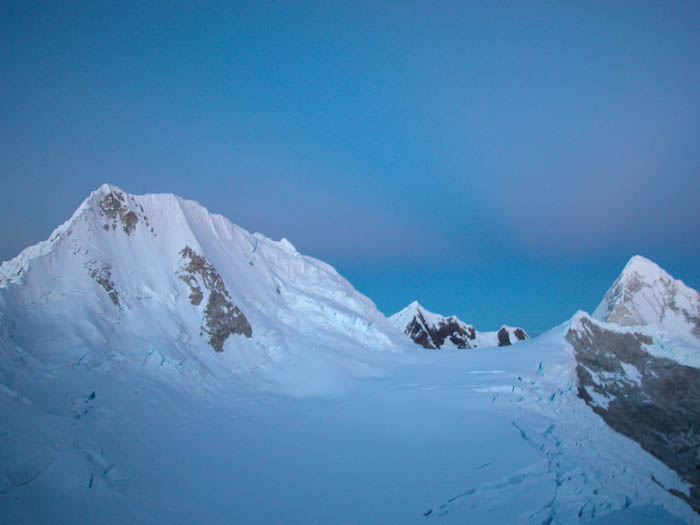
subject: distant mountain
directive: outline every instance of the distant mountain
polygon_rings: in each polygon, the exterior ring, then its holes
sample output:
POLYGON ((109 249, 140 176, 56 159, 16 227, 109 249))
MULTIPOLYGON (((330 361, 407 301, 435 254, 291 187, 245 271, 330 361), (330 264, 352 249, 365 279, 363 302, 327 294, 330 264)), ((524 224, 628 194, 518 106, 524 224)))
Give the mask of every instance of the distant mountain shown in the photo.
POLYGON ((529 339, 528 334, 522 329, 503 325, 498 331, 490 332, 479 332, 471 325, 465 323, 455 316, 444 316, 430 312, 420 305, 418 301, 414 301, 402 310, 393 315, 389 319, 397 328, 407 335, 416 343, 427 349, 455 348, 461 349, 502 346, 507 346, 513 343, 529 339))
POLYGON ((578 395, 615 430, 639 443, 643 448, 676 472, 691 488, 686 492, 670 489, 671 493, 687 502, 700 513, 700 346, 696 338, 699 334, 700 295, 673 278, 653 262, 636 255, 629 261, 592 316, 579 312, 572 321, 566 337, 574 350, 578 395))
POLYGON ((592 314, 593 318, 623 326, 648 326, 657 328, 676 335, 700 338, 700 293, 686 286, 682 281, 675 279, 653 262, 641 256, 634 256, 629 261, 619 276, 605 295, 602 301, 592 314))

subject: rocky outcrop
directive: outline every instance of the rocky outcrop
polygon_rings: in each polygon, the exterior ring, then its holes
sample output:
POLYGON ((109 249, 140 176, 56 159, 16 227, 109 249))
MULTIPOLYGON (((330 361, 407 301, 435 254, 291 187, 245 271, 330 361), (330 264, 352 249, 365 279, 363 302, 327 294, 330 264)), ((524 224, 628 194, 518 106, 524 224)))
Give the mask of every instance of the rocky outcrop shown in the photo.
POLYGON ((529 339, 529 337, 523 329, 519 328, 512 328, 504 326, 497 332, 498 344, 499 347, 508 346, 515 342, 522 341, 529 339))
POLYGON ((189 300, 193 306, 200 306, 206 294, 207 301, 203 311, 203 324, 201 330, 209 335, 209 344, 218 352, 222 352, 225 340, 232 334, 241 334, 249 338, 252 337, 252 328, 244 314, 232 303, 231 298, 219 274, 212 264, 204 256, 198 255, 191 247, 187 246, 179 252, 183 260, 181 270, 177 273, 178 277, 188 285, 190 289, 189 300))
POLYGON ((112 279, 111 270, 111 265, 107 263, 99 263, 93 260, 91 260, 86 263, 86 269, 90 277, 93 279, 103 288, 110 298, 115 306, 120 307, 120 303, 119 296, 112 279))
POLYGON ((116 230, 118 224, 121 224, 123 230, 127 235, 131 235, 135 231, 136 227, 139 222, 139 214, 147 229, 152 233, 155 233, 149 222, 142 206, 137 205, 135 201, 132 203, 133 209, 129 206, 126 195, 118 190, 113 190, 103 195, 99 203, 100 210, 102 215, 106 220, 102 228, 107 231, 111 230, 116 230))
POLYGON ((479 332, 471 325, 465 323, 455 316, 447 317, 430 312, 415 301, 404 309, 390 317, 392 323, 416 343, 427 349, 455 348, 463 349, 509 345, 513 342, 522 341, 529 338, 525 331, 520 328, 513 328, 504 326, 497 332, 479 332))
POLYGON ((568 331, 566 339, 574 348, 579 396, 615 430, 639 443, 643 448, 678 473, 681 478, 691 485, 690 496, 674 490, 669 491, 686 501, 700 514, 700 369, 684 365, 666 357, 656 357, 645 350, 645 345, 653 344, 652 337, 639 333, 616 331, 601 326, 586 316, 582 316, 568 331))
POLYGON ((689 495, 673 490, 669 491, 688 502, 700 514, 700 368, 691 365, 697 362, 692 354, 700 338, 700 294, 672 277, 652 261, 639 256, 631 258, 590 318, 582 313, 575 319, 565 339, 574 347, 578 385, 578 395, 615 430, 636 441, 643 448, 679 474, 691 487, 689 495), (691 354, 684 353, 683 346, 689 344, 691 354), (607 322, 603 326, 593 319, 607 322), (639 327, 637 333, 628 327, 639 327))
POLYGON ((405 333, 418 344, 427 349, 440 349, 444 344, 447 339, 458 349, 470 348, 469 340, 475 338, 475 332, 474 328, 466 325, 453 316, 440 321, 437 325, 429 325, 420 311, 405 329, 405 333))
POLYGON ((508 346, 511 344, 509 334, 505 327, 503 327, 497 332, 498 342, 498 346, 500 347, 504 346, 508 346))

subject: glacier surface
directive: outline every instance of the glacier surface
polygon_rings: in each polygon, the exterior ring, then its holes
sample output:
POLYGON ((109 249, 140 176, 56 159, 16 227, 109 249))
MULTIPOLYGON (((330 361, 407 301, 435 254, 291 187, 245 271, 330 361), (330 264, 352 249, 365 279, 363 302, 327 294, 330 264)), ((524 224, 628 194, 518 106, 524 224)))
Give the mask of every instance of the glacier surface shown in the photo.
MULTIPOLYGON (((276 241, 246 231, 190 202, 171 195, 134 196, 107 184, 92 194, 48 240, 0 265, 0 521, 7 523, 402 523, 699 523, 698 515, 669 489, 687 495, 689 487, 677 474, 630 439, 612 430, 577 394, 574 350, 564 337, 581 315, 538 337, 509 347, 427 352, 411 342, 371 303, 326 263, 299 254, 288 240, 276 241)), ((625 376, 639 380, 630 367, 625 376)))

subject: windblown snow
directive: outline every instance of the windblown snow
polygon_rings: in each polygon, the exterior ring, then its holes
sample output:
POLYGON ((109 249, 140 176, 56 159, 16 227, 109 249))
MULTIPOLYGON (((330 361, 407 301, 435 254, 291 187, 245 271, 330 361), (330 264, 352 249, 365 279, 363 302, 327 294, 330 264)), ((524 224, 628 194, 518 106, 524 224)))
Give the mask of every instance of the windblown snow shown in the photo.
MULTIPOLYGON (((687 500, 693 489, 685 474, 617 431, 580 396, 579 358, 595 356, 594 337, 575 347, 570 331, 588 329, 581 314, 538 338, 498 349, 426 351, 411 340, 329 265, 298 253, 291 243, 251 234, 197 204, 172 195, 132 195, 106 184, 92 194, 50 238, 0 265, 0 519, 3 523, 417 523, 700 523, 687 500)), ((628 359, 623 366, 591 371, 600 406, 616 408, 614 394, 643 387, 658 368, 628 359)), ((637 329, 589 320, 606 330, 632 334, 637 329)), ((668 338, 639 348, 642 352, 675 342, 668 338)), ((425 322, 441 320, 424 311, 425 322)), ((659 324, 644 329, 666 333, 659 324)))

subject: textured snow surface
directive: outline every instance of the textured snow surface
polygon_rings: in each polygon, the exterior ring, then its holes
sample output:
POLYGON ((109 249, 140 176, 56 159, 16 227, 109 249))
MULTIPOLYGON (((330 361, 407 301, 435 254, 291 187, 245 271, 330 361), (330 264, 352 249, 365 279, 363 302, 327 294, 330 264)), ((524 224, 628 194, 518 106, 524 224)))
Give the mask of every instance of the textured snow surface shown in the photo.
POLYGON ((239 228, 193 203, 171 195, 132 196, 106 184, 91 196, 50 238, 0 266, 0 522, 5 523, 585 523, 699 523, 697 514, 661 486, 687 493, 688 488, 674 473, 632 441, 613 431, 576 394, 573 353, 564 339, 569 322, 535 339, 500 349, 426 352, 412 343, 329 265, 299 254, 289 241, 276 242, 239 228), (211 333, 222 326, 218 314, 235 317, 234 332, 224 338, 221 353, 211 346, 211 333), (251 325, 249 333, 234 306, 251 325))
MULTIPOLYGON (((570 354, 560 331, 495 352, 488 350, 428 352, 418 349, 401 353, 369 352, 356 365, 374 369, 373 377, 361 379, 347 363, 333 363, 335 379, 326 378, 325 389, 317 384, 311 396, 300 397, 299 383, 314 381, 332 365, 325 360, 278 372, 278 384, 287 382, 294 396, 253 389, 248 381, 233 381, 203 395, 194 395, 181 385, 143 373, 123 374, 116 363, 110 370, 78 361, 55 362, 51 368, 21 361, 20 353, 3 353, 3 386, 0 396, 3 483, 0 496, 0 521, 8 523, 127 523, 513 523, 582 523, 619 511, 615 523, 645 523, 643 515, 698 523, 696 515, 652 480, 651 475, 665 487, 687 490, 675 474, 631 441, 614 432, 575 395, 570 354)), ((166 370, 171 365, 158 357, 152 366, 166 370)))

